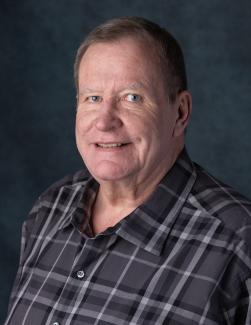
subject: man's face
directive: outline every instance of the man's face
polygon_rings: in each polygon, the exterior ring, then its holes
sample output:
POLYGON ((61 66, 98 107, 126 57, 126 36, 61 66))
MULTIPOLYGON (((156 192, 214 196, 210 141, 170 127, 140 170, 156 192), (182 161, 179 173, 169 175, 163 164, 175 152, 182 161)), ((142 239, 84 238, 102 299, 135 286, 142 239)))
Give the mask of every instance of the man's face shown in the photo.
POLYGON ((171 105, 168 100, 168 93, 161 73, 161 69, 153 58, 152 50, 144 44, 132 38, 124 38, 118 41, 107 43, 98 43, 90 46, 81 61, 79 71, 79 94, 76 121, 76 137, 78 149, 88 169, 97 181, 135 181, 141 183, 150 177, 158 177, 163 170, 167 171, 175 149, 175 140, 173 135, 177 117, 177 111, 175 103, 171 105))

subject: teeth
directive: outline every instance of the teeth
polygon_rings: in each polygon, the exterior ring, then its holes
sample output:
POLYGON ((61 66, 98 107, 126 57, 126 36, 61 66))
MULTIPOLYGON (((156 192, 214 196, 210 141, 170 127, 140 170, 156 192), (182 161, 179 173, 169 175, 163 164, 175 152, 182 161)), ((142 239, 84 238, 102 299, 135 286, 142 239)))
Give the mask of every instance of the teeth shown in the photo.
POLYGON ((97 145, 100 147, 105 148, 109 148, 118 147, 122 146, 122 143, 116 143, 102 144, 101 143, 97 145))

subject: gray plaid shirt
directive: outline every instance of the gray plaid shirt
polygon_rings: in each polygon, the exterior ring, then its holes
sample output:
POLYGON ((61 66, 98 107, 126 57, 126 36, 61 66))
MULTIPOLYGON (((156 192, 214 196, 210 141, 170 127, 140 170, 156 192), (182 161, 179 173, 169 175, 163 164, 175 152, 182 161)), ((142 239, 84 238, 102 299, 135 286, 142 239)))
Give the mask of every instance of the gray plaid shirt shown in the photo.
POLYGON ((212 325, 221 324, 251 325, 251 203, 233 190, 213 178, 200 167, 190 161, 184 150, 174 166, 163 179, 149 199, 116 225, 99 234, 94 237, 89 223, 91 206, 95 199, 99 185, 83 171, 67 178, 53 186, 40 197, 23 226, 22 246, 20 264, 14 287, 12 292, 8 315, 5 325, 85 325, 89 324, 144 325, 158 324, 181 325, 203 324, 212 325))

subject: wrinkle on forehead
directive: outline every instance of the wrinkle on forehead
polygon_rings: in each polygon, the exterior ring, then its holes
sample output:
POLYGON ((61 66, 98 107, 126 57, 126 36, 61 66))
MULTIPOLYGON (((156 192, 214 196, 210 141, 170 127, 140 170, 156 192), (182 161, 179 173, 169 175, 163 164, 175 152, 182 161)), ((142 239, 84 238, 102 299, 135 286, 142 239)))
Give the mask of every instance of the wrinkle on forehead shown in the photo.
POLYGON ((158 91, 163 88, 163 77, 161 67, 158 63, 154 54, 146 43, 137 42, 135 39, 125 38, 119 41, 110 43, 98 43, 90 46, 83 57, 80 65, 79 86, 79 95, 94 93, 104 94, 105 93, 112 95, 121 93, 127 90, 142 91, 151 97, 155 94, 158 87, 158 91), (100 63, 104 58, 105 64, 100 63))

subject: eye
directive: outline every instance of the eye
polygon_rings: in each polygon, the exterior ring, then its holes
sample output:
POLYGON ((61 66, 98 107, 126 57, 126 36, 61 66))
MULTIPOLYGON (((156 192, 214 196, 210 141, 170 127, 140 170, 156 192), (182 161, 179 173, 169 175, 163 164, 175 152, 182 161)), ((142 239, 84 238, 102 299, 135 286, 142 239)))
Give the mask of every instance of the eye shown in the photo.
POLYGON ((143 99, 142 98, 140 95, 136 94, 127 94, 125 97, 126 100, 130 102, 139 102, 143 99))
POLYGON ((93 103, 97 103, 102 101, 102 97, 100 96, 94 95, 92 96, 88 96, 86 99, 87 102, 93 103))

